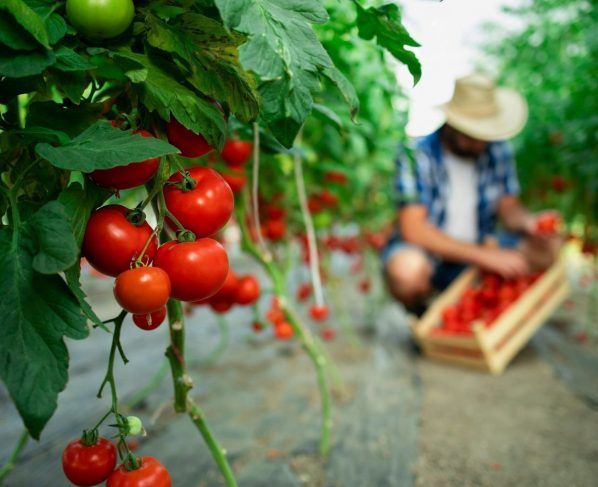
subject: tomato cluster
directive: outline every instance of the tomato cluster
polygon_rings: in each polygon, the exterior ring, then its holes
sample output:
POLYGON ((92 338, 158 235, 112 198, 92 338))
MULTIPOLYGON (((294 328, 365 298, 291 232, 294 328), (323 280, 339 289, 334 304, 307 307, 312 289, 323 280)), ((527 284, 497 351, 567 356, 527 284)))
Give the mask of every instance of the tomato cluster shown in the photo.
POLYGON ((239 192, 246 186, 247 180, 245 165, 252 155, 253 144, 247 141, 228 139, 225 144, 222 151, 219 156, 227 166, 226 171, 223 171, 222 176, 229 185, 233 192, 239 192))
POLYGON ((288 340, 293 337, 294 333, 293 327, 287 320, 284 312, 281 307, 278 297, 274 296, 271 302, 271 306, 269 310, 266 314, 266 319, 271 323, 274 328, 274 336, 280 340, 288 340))
POLYGON ((158 487, 170 487, 172 483, 169 471, 156 459, 147 455, 137 459, 138 469, 127 468, 124 462, 116 469, 117 457, 117 450, 114 444, 105 438, 101 437, 88 444, 82 439, 73 440, 63 449, 62 464, 65 475, 72 484, 83 487, 94 486, 106 481, 106 486, 113 487, 153 486, 158 487))
POLYGON ((325 187, 318 192, 313 194, 308 197, 308 208, 311 214, 316 214, 328 208, 333 208, 337 206, 339 202, 339 197, 334 193, 325 187))
POLYGON ((259 299, 260 293, 260 284, 256 277, 250 274, 239 276, 230 268, 221 289, 208 299, 194 302, 193 304, 200 305, 209 305, 212 310, 217 313, 227 313, 235 304, 243 306, 253 305, 259 299))
POLYGON ((541 275, 535 274, 515 279, 504 279, 496 274, 483 274, 480 285, 470 287, 465 290, 456 304, 449 306, 442 310, 442 320, 440 326, 434 330, 441 333, 471 334, 475 323, 480 322, 489 328, 501 314, 525 292, 541 275))

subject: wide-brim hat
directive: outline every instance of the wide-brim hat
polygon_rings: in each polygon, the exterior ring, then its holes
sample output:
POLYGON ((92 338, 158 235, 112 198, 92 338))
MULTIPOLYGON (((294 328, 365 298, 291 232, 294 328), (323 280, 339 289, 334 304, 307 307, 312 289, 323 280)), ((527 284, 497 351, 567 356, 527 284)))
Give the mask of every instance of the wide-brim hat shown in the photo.
POLYGON ((497 87, 492 79, 484 75, 478 74, 472 74, 456 80, 454 93, 452 99, 447 103, 440 106, 446 117, 446 123, 469 136, 484 141, 492 141, 508 139, 516 135, 524 128, 528 115, 528 108, 525 99, 516 91, 508 88, 497 87))

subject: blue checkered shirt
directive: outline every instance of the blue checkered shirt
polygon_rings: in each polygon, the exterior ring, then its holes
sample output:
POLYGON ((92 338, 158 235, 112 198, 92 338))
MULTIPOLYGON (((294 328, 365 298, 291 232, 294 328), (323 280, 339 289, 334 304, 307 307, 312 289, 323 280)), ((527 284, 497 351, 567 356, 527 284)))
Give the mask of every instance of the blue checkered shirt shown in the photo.
MULTIPOLYGON (((415 162, 413 165, 405 147, 401 149, 397 161, 397 170, 396 187, 399 207, 414 204, 426 205, 428 221, 442 229, 445 222, 448 192, 448 173, 443 162, 440 130, 415 141, 415 150, 410 151, 415 162)), ((477 226, 479 242, 492 233, 496 224, 498 199, 506 195, 518 195, 519 186, 512 149, 506 141, 490 142, 486 151, 476 162, 478 181, 477 226)))

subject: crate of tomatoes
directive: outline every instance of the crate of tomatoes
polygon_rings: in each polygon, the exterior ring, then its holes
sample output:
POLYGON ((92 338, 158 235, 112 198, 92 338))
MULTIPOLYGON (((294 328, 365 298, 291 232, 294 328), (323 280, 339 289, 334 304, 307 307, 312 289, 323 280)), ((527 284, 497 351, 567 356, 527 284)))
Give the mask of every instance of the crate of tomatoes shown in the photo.
POLYGON ((498 374, 502 372, 513 358, 526 344, 535 332, 567 297, 570 291, 562 258, 545 271, 521 278, 508 280, 472 267, 465 270, 446 291, 439 295, 421 319, 413 322, 412 329, 426 356, 448 362, 472 367, 498 374))

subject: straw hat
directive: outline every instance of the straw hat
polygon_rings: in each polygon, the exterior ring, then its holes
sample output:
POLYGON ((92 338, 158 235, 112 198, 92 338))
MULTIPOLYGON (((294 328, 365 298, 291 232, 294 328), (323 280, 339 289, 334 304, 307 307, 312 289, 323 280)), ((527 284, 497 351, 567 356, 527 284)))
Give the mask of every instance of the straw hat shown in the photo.
POLYGON ((484 75, 478 74, 472 74, 456 80, 454 93, 451 100, 439 108, 445 113, 447 123, 465 134, 477 139, 486 141, 503 140, 513 137, 523 129, 527 120, 528 112, 527 103, 521 95, 512 89, 496 87, 493 80, 484 75))

